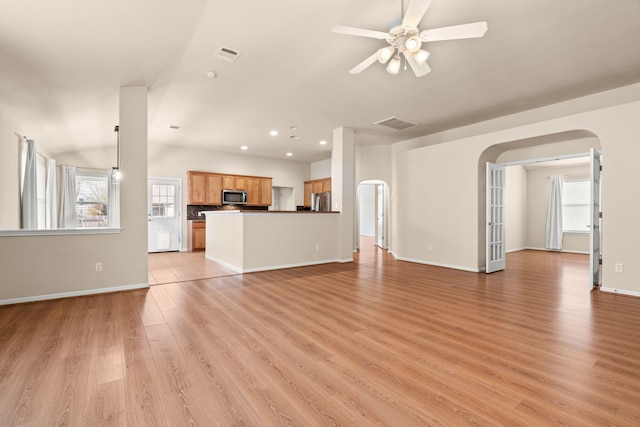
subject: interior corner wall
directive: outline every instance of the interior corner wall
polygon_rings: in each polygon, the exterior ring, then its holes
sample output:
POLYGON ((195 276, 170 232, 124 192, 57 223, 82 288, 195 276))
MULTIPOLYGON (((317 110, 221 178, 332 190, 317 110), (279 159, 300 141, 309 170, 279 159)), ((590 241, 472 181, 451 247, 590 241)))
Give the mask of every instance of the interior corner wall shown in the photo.
MULTIPOLYGON (((546 219, 548 206, 549 176, 582 175, 589 177, 589 165, 573 167, 554 167, 532 170, 527 173, 527 213, 528 217, 527 226, 527 247, 532 249, 545 250, 546 230, 546 219)), ((562 251, 588 254, 590 250, 589 234, 563 233, 563 247, 562 251)))
POLYGON ((527 171, 520 165, 506 167, 505 200, 505 223, 506 245, 506 252, 511 252, 521 250, 527 248, 527 171))
POLYGON ((310 179, 312 180, 317 179, 321 179, 326 178, 331 176, 331 159, 325 159, 325 160, 313 162, 310 165, 310 179))
POLYGON ((19 159, 19 138, 15 133, 21 134, 21 130, 18 123, 14 120, 0 106, 0 229, 16 229, 20 228, 20 182, 19 159))
POLYGON ((618 190, 640 181, 640 170, 637 166, 637 160, 640 156, 640 120, 640 83, 538 109, 396 144, 393 148, 393 169, 397 203, 392 207, 398 220, 392 223, 397 239, 397 257, 477 271, 485 265, 480 247, 484 247, 484 233, 479 233, 486 220, 479 201, 480 187, 484 170, 481 164, 485 151, 495 146, 533 138, 584 129, 599 139, 603 155, 602 205, 604 210, 602 241, 603 254, 602 281, 607 288, 640 295, 640 266, 635 262, 640 256, 640 228, 637 217, 640 207, 640 199, 628 196, 627 192, 618 190), (624 273, 614 273, 614 263, 625 264, 624 273), (428 245, 432 245, 432 252, 427 249, 428 245))
POLYGON ((123 177, 121 184, 121 219, 122 233, 115 234, 24 236, 0 237, 0 260, 2 267, 2 280, 0 284, 0 304, 11 303, 144 287, 148 287, 147 235, 146 207, 147 193, 146 189, 147 161, 147 95, 145 87, 121 88, 120 99, 121 162, 123 177), (102 263, 103 271, 95 272, 96 262, 102 263))

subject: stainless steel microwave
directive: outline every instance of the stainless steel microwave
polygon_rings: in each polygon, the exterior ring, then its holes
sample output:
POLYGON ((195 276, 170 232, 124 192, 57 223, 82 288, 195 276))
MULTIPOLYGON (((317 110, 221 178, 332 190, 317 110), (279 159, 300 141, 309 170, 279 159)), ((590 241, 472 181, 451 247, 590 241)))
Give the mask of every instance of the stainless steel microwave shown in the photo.
POLYGON ((222 193, 222 204, 243 205, 247 205, 247 191, 227 190, 223 190, 222 193))

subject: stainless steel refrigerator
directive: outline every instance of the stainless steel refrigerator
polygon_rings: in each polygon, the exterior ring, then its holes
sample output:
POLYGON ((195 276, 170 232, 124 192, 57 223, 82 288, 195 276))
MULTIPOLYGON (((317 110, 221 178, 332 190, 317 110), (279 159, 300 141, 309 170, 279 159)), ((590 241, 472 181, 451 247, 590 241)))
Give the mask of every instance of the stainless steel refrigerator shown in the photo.
POLYGON ((331 211, 331 192, 321 192, 317 193, 311 193, 311 211, 331 211))

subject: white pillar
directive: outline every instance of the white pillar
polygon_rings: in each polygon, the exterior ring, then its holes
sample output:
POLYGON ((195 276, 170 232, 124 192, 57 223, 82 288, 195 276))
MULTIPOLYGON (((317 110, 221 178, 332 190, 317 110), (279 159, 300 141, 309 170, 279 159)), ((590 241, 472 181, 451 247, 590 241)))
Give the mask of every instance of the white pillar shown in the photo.
POLYGON ((332 210, 341 212, 337 246, 339 259, 345 262, 353 260, 353 252, 356 246, 354 240, 355 226, 354 228, 355 181, 354 167, 355 163, 354 148, 354 133, 353 129, 343 127, 333 130, 333 144, 331 162, 332 194, 332 210))
POLYGON ((137 266, 140 276, 139 283, 148 281, 148 238, 147 207, 147 87, 120 87, 119 111, 120 169, 122 175, 120 189, 120 225, 123 230, 122 234, 127 243, 129 255, 128 264, 137 266))

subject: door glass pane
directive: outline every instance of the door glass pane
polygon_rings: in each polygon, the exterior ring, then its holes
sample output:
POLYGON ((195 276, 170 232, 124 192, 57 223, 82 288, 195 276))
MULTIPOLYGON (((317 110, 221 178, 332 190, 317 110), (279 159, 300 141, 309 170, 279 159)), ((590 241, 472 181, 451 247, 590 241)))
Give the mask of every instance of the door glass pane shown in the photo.
POLYGON ((174 218, 176 214, 175 191, 174 185, 152 184, 152 216, 155 218, 174 218))

